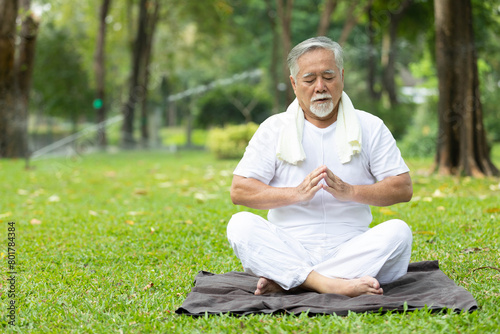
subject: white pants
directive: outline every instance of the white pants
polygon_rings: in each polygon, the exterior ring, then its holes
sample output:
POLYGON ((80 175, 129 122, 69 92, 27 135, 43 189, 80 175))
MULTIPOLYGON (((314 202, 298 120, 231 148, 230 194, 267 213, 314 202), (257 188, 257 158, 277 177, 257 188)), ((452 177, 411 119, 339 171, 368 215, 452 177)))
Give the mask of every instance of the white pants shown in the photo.
POLYGON ((277 283, 286 290, 299 286, 304 282, 311 271, 315 271, 327 277, 351 279, 368 275, 374 277, 382 284, 391 282, 406 274, 411 255, 412 233, 408 226, 404 221, 397 219, 387 221, 376 226, 340 245, 334 245, 329 249, 323 249, 319 252, 309 249, 286 232, 259 216, 248 212, 241 212, 234 215, 229 222, 227 228, 228 239, 236 255, 242 263, 244 270, 259 276, 265 277, 277 283))

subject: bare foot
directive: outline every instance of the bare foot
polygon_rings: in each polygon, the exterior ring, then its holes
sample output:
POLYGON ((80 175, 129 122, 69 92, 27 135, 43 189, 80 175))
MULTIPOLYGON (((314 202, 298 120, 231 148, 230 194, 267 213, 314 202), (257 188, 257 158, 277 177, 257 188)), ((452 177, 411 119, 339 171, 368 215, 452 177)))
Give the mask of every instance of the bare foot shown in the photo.
POLYGON ((344 283, 348 283, 345 290, 343 294, 350 297, 354 297, 365 294, 372 295, 382 295, 384 290, 380 287, 380 283, 374 278, 370 276, 365 276, 358 279, 344 280, 343 279, 344 283))
POLYGON ((257 283, 257 287, 254 293, 256 295, 262 295, 274 293, 278 292, 282 292, 284 290, 278 284, 273 281, 263 277, 261 277, 257 283))
POLYGON ((380 287, 380 283, 374 278, 370 276, 366 276, 356 279, 348 279, 330 278, 322 275, 313 270, 302 285, 303 288, 321 293, 332 293, 339 294, 351 297, 354 297, 366 294, 371 295, 382 295, 384 290, 380 287))

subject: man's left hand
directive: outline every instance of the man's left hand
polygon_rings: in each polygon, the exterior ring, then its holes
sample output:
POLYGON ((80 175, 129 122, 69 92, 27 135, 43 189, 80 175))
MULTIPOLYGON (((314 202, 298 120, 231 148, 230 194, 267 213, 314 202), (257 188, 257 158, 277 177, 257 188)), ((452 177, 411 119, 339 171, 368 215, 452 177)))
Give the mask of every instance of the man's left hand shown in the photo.
POLYGON ((407 202, 411 200, 413 192, 412 183, 410 176, 408 172, 393 176, 389 176, 378 182, 368 185, 353 185, 346 183, 324 165, 324 179, 326 184, 322 184, 322 188, 340 201, 351 201, 374 206, 387 206, 403 202, 407 202))
POLYGON ((332 195, 337 199, 343 201, 347 201, 352 200, 354 190, 353 186, 347 183, 342 180, 337 176, 329 169, 325 167, 326 171, 326 177, 324 178, 326 185, 323 184, 323 189, 332 195))

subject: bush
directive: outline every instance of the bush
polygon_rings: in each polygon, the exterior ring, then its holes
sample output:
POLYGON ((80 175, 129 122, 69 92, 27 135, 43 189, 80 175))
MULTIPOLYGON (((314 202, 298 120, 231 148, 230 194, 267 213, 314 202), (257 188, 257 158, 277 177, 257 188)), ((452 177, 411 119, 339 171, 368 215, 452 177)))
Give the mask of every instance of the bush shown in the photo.
POLYGON ((437 104, 437 97, 430 97, 426 103, 419 105, 408 127, 405 135, 402 140, 397 143, 404 157, 430 157, 434 155, 436 150, 438 127, 437 104))
POLYGON ((215 154, 218 159, 234 159, 241 158, 249 141, 258 128, 257 124, 250 122, 250 123, 239 125, 229 125, 222 128, 214 128, 208 132, 208 136, 207 145, 210 151, 215 154))

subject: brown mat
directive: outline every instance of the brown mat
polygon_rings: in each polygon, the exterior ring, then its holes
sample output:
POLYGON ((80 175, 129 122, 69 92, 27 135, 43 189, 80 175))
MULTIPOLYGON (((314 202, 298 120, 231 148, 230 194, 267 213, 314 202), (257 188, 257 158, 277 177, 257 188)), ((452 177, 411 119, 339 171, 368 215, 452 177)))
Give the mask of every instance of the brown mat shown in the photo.
POLYGON ((425 261, 410 264, 407 274, 395 282, 383 286, 384 296, 366 295, 352 298, 335 294, 321 294, 305 291, 258 296, 252 295, 257 283, 258 277, 242 272, 230 272, 223 274, 216 274, 200 271, 196 277, 194 286, 181 307, 176 310, 176 314, 199 315, 228 313, 242 315, 259 313, 263 314, 288 313, 298 314, 305 311, 311 314, 328 314, 347 315, 349 311, 358 312, 412 311, 426 307, 431 310, 451 309, 457 312, 464 311, 473 311, 477 309, 477 302, 470 293, 463 288, 458 286, 439 269, 438 261, 425 261))

